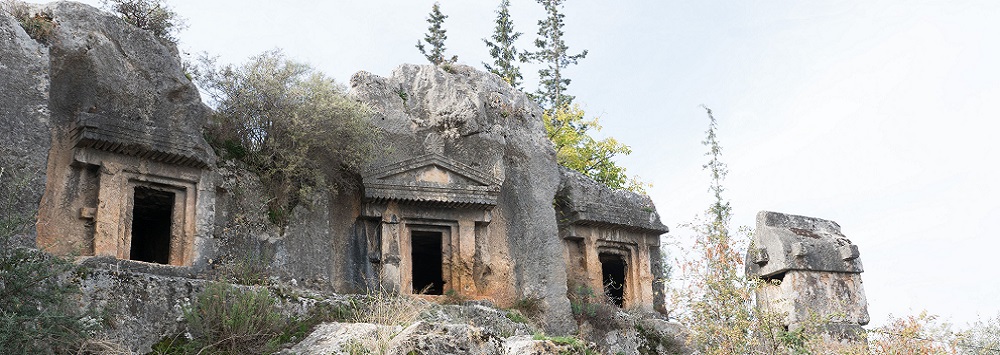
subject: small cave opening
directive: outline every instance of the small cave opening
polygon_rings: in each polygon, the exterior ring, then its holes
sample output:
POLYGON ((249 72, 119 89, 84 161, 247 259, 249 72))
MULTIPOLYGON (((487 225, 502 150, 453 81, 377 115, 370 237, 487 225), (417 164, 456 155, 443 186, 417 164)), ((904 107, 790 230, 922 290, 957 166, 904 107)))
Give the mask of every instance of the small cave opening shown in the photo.
POLYGON ((430 295, 442 295, 444 290, 442 244, 442 233, 429 231, 411 231, 411 253, 412 275, 412 288, 414 293, 420 293, 430 295))
POLYGON ((163 264, 169 263, 171 240, 172 219, 175 196, 173 192, 165 191, 147 187, 137 186, 134 191, 130 255, 131 260, 163 264))
POLYGON ((602 276, 602 280, 605 294, 612 303, 619 307, 624 307, 624 300, 626 276, 626 264, 623 256, 615 254, 605 253, 599 253, 599 261, 601 262, 602 276))

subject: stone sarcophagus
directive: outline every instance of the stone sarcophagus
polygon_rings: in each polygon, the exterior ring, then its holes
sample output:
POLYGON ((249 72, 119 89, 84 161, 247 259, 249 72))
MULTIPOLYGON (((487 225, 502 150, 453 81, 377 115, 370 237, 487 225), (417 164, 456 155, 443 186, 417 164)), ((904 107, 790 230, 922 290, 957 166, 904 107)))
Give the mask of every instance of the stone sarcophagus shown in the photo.
POLYGON ((669 230, 661 222, 649 197, 627 191, 613 190, 577 172, 561 167, 562 181, 556 200, 559 231, 565 246, 566 267, 570 292, 580 292, 580 287, 595 291, 602 290, 609 301, 623 308, 638 308, 649 310, 662 307, 663 298, 663 280, 659 277, 662 266, 658 237, 669 230))
POLYGON ((764 211, 757 214, 757 226, 746 259, 746 272, 749 277, 759 277, 766 281, 758 293, 759 306, 784 314, 784 325, 793 329, 807 322, 822 321, 829 322, 826 326, 830 334, 843 339, 852 339, 869 320, 866 300, 860 275, 863 269, 857 246, 844 236, 837 222, 815 218, 764 211))
POLYGON ((384 289, 405 293, 419 293, 433 295, 452 293, 469 296, 477 295, 476 284, 473 279, 477 237, 490 222, 492 209, 496 206, 501 184, 494 178, 467 165, 434 152, 374 168, 363 175, 364 201, 361 218, 374 222, 376 232, 369 236, 369 259, 377 265, 380 284, 384 289))

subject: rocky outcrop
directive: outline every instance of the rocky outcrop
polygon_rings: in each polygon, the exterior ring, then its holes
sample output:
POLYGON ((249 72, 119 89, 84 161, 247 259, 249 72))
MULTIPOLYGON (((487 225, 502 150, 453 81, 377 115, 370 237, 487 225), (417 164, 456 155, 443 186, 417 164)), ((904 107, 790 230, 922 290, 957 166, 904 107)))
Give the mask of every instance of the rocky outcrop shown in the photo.
POLYGON ((176 165, 204 167, 214 164, 215 156, 201 134, 210 110, 201 101, 198 91, 183 70, 174 45, 162 41, 150 32, 136 28, 113 15, 79 3, 57 2, 46 6, 57 25, 50 49, 51 84, 50 105, 54 122, 68 133, 74 147, 90 147, 156 161, 164 161, 176 165))
POLYGON ((536 339, 531 335, 518 335, 500 339, 491 329, 462 324, 418 322, 406 327, 390 326, 362 323, 329 323, 318 326, 315 331, 300 343, 282 353, 285 354, 345 354, 365 353, 372 350, 387 354, 459 354, 482 355, 538 355, 583 353, 582 345, 560 344, 547 339, 536 339))
MULTIPOLYGON (((474 236, 474 257, 461 256, 459 272, 476 282, 464 284, 462 288, 475 289, 476 296, 487 297, 509 303, 519 299, 541 299, 546 313, 547 330, 559 334, 571 332, 575 328, 566 294, 566 275, 552 202, 560 179, 553 149, 545 134, 541 119, 542 111, 524 95, 495 76, 461 65, 436 66, 402 65, 386 78, 363 72, 356 73, 351 81, 352 95, 370 106, 375 112, 374 123, 386 133, 382 145, 390 148, 371 164, 375 168, 431 154, 445 157, 471 170, 484 173, 500 184, 496 205, 488 220, 480 220, 474 236)), ((388 255, 382 271, 395 269, 393 255, 388 255)))
POLYGON ((205 255, 212 217, 214 188, 207 172, 215 163, 215 155, 201 134, 210 111, 201 101, 197 89, 184 73, 174 45, 123 21, 118 17, 86 5, 68 1, 42 5, 26 5, 29 17, 52 25, 51 33, 35 34, 36 41, 6 12, 0 15, 0 32, 6 39, 2 41, 4 93, 0 119, 11 128, 8 144, 0 145, 0 160, 7 171, 0 180, 28 176, 17 203, 24 212, 38 210, 36 245, 49 252, 73 255, 104 255, 130 259, 128 238, 132 225, 134 189, 146 189, 175 199, 170 225, 169 254, 144 260, 179 265, 197 264, 196 255, 205 255))
MULTIPOLYGON (((0 185, 7 211, 0 210, 4 213, 23 213, 25 219, 31 218, 38 207, 45 185, 46 155, 50 144, 49 81, 48 47, 32 39, 22 28, 16 19, 4 11, 0 12, 0 81, 0 122, 3 126, 4 135, 0 150, 0 185)), ((24 233, 14 237, 13 243, 32 247, 35 243, 35 232, 33 228, 25 228, 24 233)), ((16 216, 1 216, 6 219, 16 216)))

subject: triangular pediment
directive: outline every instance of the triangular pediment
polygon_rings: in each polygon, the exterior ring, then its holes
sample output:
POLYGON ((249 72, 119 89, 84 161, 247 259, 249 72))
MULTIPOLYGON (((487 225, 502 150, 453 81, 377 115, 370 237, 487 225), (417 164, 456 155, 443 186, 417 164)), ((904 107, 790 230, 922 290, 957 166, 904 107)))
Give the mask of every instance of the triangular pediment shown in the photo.
POLYGON ((482 186, 486 187, 497 184, 492 177, 467 165, 444 156, 436 154, 425 155, 386 165, 373 169, 363 176, 365 180, 379 180, 385 182, 393 181, 408 182, 418 182, 437 185, 459 185, 482 186))
POLYGON ((427 154, 374 168, 364 174, 363 179, 367 198, 372 199, 402 200, 418 202, 429 202, 495 205, 501 183, 490 175, 455 160, 439 154, 427 154))

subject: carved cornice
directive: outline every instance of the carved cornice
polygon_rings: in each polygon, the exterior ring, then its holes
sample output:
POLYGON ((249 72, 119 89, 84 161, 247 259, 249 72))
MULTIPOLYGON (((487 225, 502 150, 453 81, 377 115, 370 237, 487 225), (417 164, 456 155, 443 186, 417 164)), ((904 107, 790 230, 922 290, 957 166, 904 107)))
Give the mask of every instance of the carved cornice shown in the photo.
POLYGON ((496 206, 501 183, 491 176, 462 163, 439 154, 432 153, 374 168, 363 174, 365 198, 370 201, 383 201, 392 200, 415 204, 443 205, 448 207, 481 206, 496 206), (426 177, 432 173, 433 178, 426 177))

